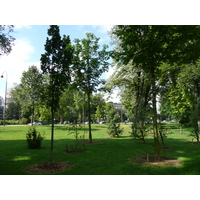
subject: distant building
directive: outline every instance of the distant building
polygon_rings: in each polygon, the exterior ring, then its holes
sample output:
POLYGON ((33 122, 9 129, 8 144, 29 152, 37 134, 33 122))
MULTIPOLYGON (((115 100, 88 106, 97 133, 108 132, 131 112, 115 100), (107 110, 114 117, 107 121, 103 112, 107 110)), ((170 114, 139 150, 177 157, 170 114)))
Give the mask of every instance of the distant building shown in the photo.
POLYGON ((0 120, 4 119, 3 118, 3 113, 4 105, 4 101, 3 97, 0 96, 0 120))
POLYGON ((2 106, 0 106, 0 120, 3 120, 3 113, 4 107, 2 106))
POLYGON ((17 87, 19 87, 19 84, 15 83, 13 83, 13 87, 9 88, 8 88, 7 92, 6 103, 6 107, 8 107, 8 104, 13 102, 12 95, 12 91, 17 87))
POLYGON ((118 103, 109 102, 107 103, 111 103, 115 109, 119 109, 120 110, 124 109, 122 104, 118 103))
POLYGON ((3 96, 2 98, 0 95, 0 106, 3 106, 4 102, 3 96))

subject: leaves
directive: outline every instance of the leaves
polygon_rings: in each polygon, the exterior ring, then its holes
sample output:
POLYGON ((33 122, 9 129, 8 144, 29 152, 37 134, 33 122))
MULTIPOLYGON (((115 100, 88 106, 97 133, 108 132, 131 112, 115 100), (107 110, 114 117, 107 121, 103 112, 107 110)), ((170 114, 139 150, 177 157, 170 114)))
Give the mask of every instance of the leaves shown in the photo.
POLYGON ((41 68, 43 72, 43 73, 48 75, 50 79, 47 85, 46 92, 46 97, 44 98, 46 101, 47 106, 52 108, 55 112, 58 108, 58 106, 60 97, 66 86, 71 80, 70 73, 70 66, 72 62, 73 54, 73 49, 69 36, 64 35, 62 40, 59 31, 59 27, 55 25, 51 25, 48 31, 49 38, 47 38, 45 46, 45 54, 41 54, 41 68))

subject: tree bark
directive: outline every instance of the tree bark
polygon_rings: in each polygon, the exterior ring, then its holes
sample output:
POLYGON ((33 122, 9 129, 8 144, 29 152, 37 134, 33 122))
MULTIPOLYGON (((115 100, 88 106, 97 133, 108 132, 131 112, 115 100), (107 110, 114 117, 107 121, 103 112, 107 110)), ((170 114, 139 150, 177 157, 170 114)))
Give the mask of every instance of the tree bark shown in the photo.
POLYGON ((153 110, 153 128, 154 138, 154 142, 155 154, 158 160, 160 159, 160 151, 159 136, 157 122, 157 112, 156 97, 157 96, 156 93, 156 80, 154 75, 152 78, 152 94, 153 110))
POLYGON ((88 116, 89 124, 88 122, 89 126, 89 142, 92 143, 92 139, 91 126, 91 115, 90 110, 91 112, 90 105, 90 93, 89 92, 87 93, 88 99, 88 116))
POLYGON ((50 155, 50 164, 52 164, 53 160, 53 151, 54 137, 54 111, 52 108, 52 119, 51 134, 51 140, 50 155))

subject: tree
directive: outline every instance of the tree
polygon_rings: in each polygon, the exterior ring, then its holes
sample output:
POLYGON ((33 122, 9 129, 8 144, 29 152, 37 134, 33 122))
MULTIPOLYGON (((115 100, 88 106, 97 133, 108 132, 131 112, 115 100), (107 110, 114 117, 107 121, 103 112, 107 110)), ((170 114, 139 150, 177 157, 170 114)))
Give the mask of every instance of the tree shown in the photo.
POLYGON ((96 109, 96 111, 95 115, 98 120, 98 122, 99 122, 103 115, 102 108, 100 108, 99 104, 96 109))
MULTIPOLYGON (((194 63, 179 66, 179 70, 177 70, 176 81, 172 84, 168 83, 169 86, 167 91, 165 92, 168 97, 169 106, 172 114, 178 119, 180 124, 189 125, 189 124, 194 128, 195 136, 197 140, 198 143, 199 141, 199 135, 200 131, 198 126, 198 122, 200 119, 199 110, 200 112, 200 101, 199 103, 200 97, 200 61, 198 60, 194 63)), ((173 70, 174 66, 171 66, 168 71, 173 70)))
POLYGON ((107 111, 107 119, 108 127, 108 131, 107 131, 109 135, 111 135, 113 137, 118 137, 122 134, 123 130, 124 129, 120 128, 120 116, 116 109, 113 108, 113 105, 110 110, 109 108, 109 111, 107 111))
POLYGON ((36 66, 32 66, 26 71, 25 71, 22 73, 21 82, 19 86, 20 87, 15 88, 13 92, 12 91, 12 95, 16 103, 21 105, 21 109, 22 114, 30 110, 31 112, 31 123, 33 123, 34 119, 35 108, 37 107, 40 101, 41 91, 42 93, 43 80, 42 75, 39 71, 36 66))
POLYGON ((14 102, 12 102, 8 104, 7 113, 6 113, 8 121, 9 120, 13 120, 11 119, 19 120, 20 118, 20 112, 21 106, 18 104, 14 102))
POLYGON ((55 25, 51 25, 49 29, 48 30, 48 35, 45 46, 45 53, 41 55, 41 68, 43 73, 48 75, 49 76, 49 80, 48 84, 44 93, 44 97, 43 98, 47 107, 51 109, 51 119, 52 123, 51 134, 51 139, 50 158, 50 162, 52 165, 53 153, 54 130, 54 120, 55 112, 58 110, 60 97, 62 94, 67 84, 71 81, 70 76, 70 66, 72 61, 73 53, 73 49, 71 44, 70 37, 64 35, 62 39, 61 38, 59 30, 59 26, 55 25))
POLYGON ((30 66, 27 72, 23 72, 21 80, 21 83, 19 87, 21 103, 22 107, 27 108, 27 107, 31 109, 31 110, 32 115, 31 120, 32 125, 34 121, 35 107, 38 106, 38 105, 43 88, 42 87, 43 83, 43 79, 42 75, 39 71, 36 66, 30 66))
POLYGON ((141 136, 142 131, 144 128, 144 124, 149 116, 150 106, 150 99, 151 85, 147 74, 145 74, 144 70, 138 67, 137 69, 133 64, 128 64, 126 65, 118 65, 114 73, 108 81, 107 83, 107 87, 109 88, 118 87, 120 90, 121 99, 121 103, 125 106, 126 110, 128 110, 129 114, 129 118, 133 122, 132 127, 132 131, 131 135, 134 137, 142 137, 143 141, 144 141, 143 133, 141 136))
POLYGON ((75 106, 74 103, 74 96, 76 91, 74 91, 72 87, 68 86, 64 91, 60 98, 58 113, 59 113, 60 121, 62 124, 65 121, 71 121, 73 113, 74 107, 75 106))
POLYGON ((200 47, 199 43, 200 35, 200 26, 160 26, 138 25, 136 26, 122 25, 120 26, 115 26, 112 31, 112 34, 117 37, 118 45, 114 53, 114 58, 118 63, 127 64, 130 62, 137 68, 143 69, 146 74, 148 74, 151 82, 152 94, 151 98, 152 102, 152 115, 153 123, 154 141, 155 153, 158 159, 160 158, 160 154, 159 137, 157 121, 157 96, 159 89, 158 83, 158 79, 160 76, 160 68, 164 62, 169 64, 176 63, 187 63, 194 62, 198 59, 199 55, 200 47))
POLYGON ((97 90, 97 86, 101 83, 100 77, 104 71, 105 72, 108 68, 109 64, 108 60, 110 56, 110 53, 105 50, 109 47, 107 45, 103 45, 102 49, 100 51, 99 48, 100 48, 99 41, 100 38, 97 38, 94 34, 90 33, 86 33, 86 38, 82 39, 83 40, 76 39, 74 49, 75 47, 74 56, 73 66, 74 78, 74 84, 77 87, 87 95, 88 109, 89 132, 89 140, 91 144, 92 142, 91 121, 91 93, 97 90))
POLYGON ((15 39, 15 38, 10 35, 11 31, 12 33, 13 31, 14 26, 12 25, 0 25, 0 56, 1 56, 5 54, 9 54, 11 52, 13 43, 15 39), (7 34, 6 32, 7 30, 7 34))

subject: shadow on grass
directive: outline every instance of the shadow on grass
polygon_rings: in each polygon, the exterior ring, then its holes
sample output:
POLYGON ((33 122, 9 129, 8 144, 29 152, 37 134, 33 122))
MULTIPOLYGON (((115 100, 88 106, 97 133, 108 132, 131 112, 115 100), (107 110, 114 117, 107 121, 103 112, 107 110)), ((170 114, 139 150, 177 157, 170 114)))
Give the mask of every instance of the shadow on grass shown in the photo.
MULTIPOLYGON (((75 130, 76 128, 72 126, 66 125, 68 126, 64 125, 60 125, 58 126, 59 125, 55 126, 54 130, 64 131, 68 132, 70 130, 75 130)), ((77 129, 77 131, 89 131, 89 130, 88 126, 80 125, 82 126, 78 126, 77 129)), ((97 131, 101 129, 96 128, 92 128, 92 131, 97 131)))
MULTIPOLYGON (((148 151, 149 154, 154 154, 153 139, 149 138, 146 139, 147 143, 143 144, 137 141, 131 140, 129 136, 125 136, 120 138, 109 138, 93 139, 93 141, 100 141, 102 142, 92 145, 86 145, 87 151, 75 154, 65 154, 65 145, 71 145, 75 147, 75 139, 58 139, 54 141, 53 161, 64 161, 69 162, 73 166, 68 170, 56 174, 69 174, 73 175, 84 174, 92 175, 115 174, 141 175, 146 174, 146 175, 157 174, 166 174, 170 175, 177 174, 200 174, 200 150, 199 145, 192 145, 186 140, 168 138, 165 140, 166 146, 171 146, 172 149, 166 150, 168 156, 175 159, 181 159, 184 163, 180 166, 176 167, 172 166, 168 167, 164 167, 146 166, 134 163, 131 160, 137 156, 143 155, 148 151)), ((38 163, 49 162, 50 148, 50 140, 44 140, 41 149, 28 149, 27 146, 26 140, 0 140, 0 174, 29 174, 26 170, 26 168, 38 163)), ((160 154, 164 154, 163 149, 160 154)))

